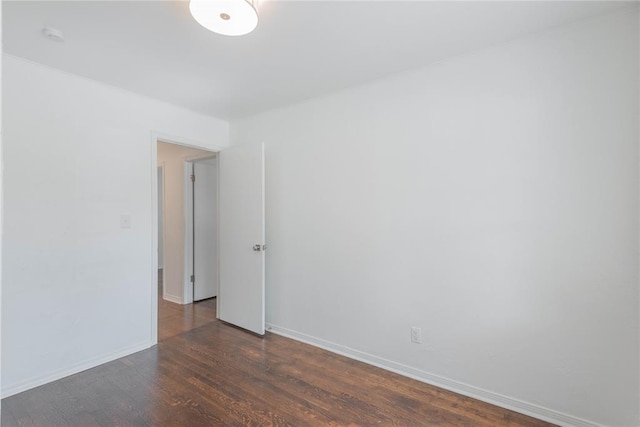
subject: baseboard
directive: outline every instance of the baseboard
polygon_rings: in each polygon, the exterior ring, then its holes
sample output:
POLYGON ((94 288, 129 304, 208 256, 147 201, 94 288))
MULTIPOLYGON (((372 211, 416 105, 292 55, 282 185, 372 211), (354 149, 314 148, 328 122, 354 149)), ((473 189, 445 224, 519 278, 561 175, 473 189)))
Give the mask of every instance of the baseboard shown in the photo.
POLYGON ((31 389, 66 377, 95 367, 146 349, 151 347, 151 343, 147 341, 143 343, 137 344, 106 355, 84 361, 73 367, 60 370, 54 372, 40 377, 28 379, 28 380, 4 387, 4 383, 2 388, 1 397, 5 398, 31 389))
POLYGON ((184 304, 183 299, 180 297, 179 297, 166 293, 163 294, 163 299, 167 301, 179 304, 184 304))
POLYGON ((354 349, 269 323, 267 323, 267 331, 330 351, 413 379, 463 395, 559 425, 569 427, 603 427, 602 425, 530 403, 496 393, 440 376, 354 349))

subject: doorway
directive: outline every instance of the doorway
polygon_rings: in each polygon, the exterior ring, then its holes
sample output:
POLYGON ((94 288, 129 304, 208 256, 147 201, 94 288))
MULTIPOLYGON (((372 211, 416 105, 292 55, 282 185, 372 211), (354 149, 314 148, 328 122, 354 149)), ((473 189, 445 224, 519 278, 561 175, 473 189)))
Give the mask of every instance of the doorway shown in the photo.
POLYGON ((217 165, 216 152, 158 140, 156 144, 157 190, 156 218, 157 222, 157 256, 155 314, 156 339, 163 340, 216 320, 217 272, 217 165), (209 283, 209 288, 203 294, 201 284, 209 283), (196 299, 207 300, 193 305, 194 290, 196 299), (192 175, 198 176, 195 183, 190 179, 192 175), (214 281, 206 280, 213 275, 214 281), (193 271, 195 265, 199 270, 193 271))
MULTIPOLYGON (((218 203, 216 215, 219 229, 216 265, 219 270, 217 297, 204 300, 215 301, 215 314, 213 320, 218 319, 260 335, 265 333, 265 168, 264 143, 233 146, 222 150, 214 148, 207 150, 200 149, 210 144, 191 143, 151 132, 151 166, 152 231, 151 336, 151 345, 158 343, 159 304, 166 301, 194 310, 202 304, 192 304, 194 291, 189 269, 185 267, 192 259, 186 257, 191 245, 185 245, 185 224, 184 193, 179 203, 171 203, 168 199, 169 190, 176 185, 184 192, 191 189, 184 186, 185 164, 215 156, 218 163, 218 203), (164 210, 162 214, 163 272, 162 296, 158 298, 158 234, 158 181, 157 168, 159 164, 163 166, 164 175, 163 188, 164 210), (178 160, 178 170, 183 179, 177 184, 169 178, 171 168, 160 147, 166 147, 170 150, 192 150, 192 154, 182 153, 178 160), (179 211, 179 227, 170 227, 172 212, 179 211), (170 245, 172 239, 179 243, 170 245), (180 268, 171 268, 177 264, 180 268)), ((177 163, 171 159, 172 166, 177 163)))

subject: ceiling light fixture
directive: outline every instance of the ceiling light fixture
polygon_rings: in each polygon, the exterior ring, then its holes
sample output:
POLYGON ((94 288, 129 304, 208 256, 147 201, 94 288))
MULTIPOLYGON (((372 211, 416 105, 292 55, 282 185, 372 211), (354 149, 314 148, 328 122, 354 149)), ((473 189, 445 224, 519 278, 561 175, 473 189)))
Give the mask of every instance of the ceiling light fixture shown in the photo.
POLYGON ((209 30, 220 34, 232 36, 238 36, 248 34, 256 28, 258 21, 257 4, 257 0, 190 0, 189 7, 191 14, 198 23, 209 30))

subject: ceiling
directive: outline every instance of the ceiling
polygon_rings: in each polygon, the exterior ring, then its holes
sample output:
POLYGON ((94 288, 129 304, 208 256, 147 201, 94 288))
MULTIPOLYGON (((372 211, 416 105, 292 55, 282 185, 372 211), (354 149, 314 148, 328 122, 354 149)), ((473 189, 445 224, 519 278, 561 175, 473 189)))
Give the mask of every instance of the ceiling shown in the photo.
POLYGON ((262 0, 259 7, 260 21, 254 33, 240 37, 221 36, 207 31, 193 20, 184 1, 3 1, 3 45, 7 53, 221 118, 232 119, 300 101, 473 50, 503 42, 551 27, 629 6, 630 3, 610 1, 506 1, 502 2, 370 1, 292 1, 262 0), (66 40, 63 44, 43 38, 42 30, 47 25, 63 31, 66 40))

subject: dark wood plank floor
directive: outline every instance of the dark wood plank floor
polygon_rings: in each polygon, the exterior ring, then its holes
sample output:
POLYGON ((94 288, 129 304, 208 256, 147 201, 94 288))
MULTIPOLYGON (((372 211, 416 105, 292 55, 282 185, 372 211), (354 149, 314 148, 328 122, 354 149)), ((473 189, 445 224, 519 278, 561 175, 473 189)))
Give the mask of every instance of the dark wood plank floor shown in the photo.
POLYGON ((317 425, 348 426, 429 426, 433 425, 468 426, 549 426, 547 423, 443 390, 273 334, 261 338, 215 320, 215 299, 193 305, 183 306, 161 301, 159 319, 160 341, 158 346, 5 399, 2 403, 2 426, 247 426, 270 425, 312 426, 317 425))
POLYGON ((162 297, 162 273, 160 269, 159 275, 158 328, 158 338, 159 342, 163 341, 168 338, 175 336, 210 323, 217 322, 216 317, 216 299, 214 298, 201 301, 195 304, 182 305, 163 300, 162 297))

